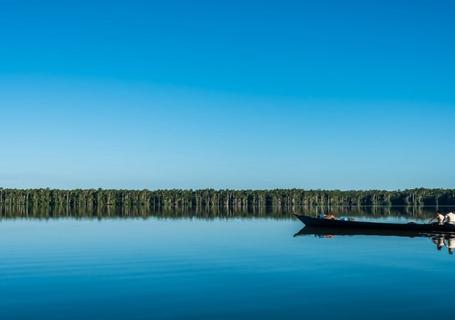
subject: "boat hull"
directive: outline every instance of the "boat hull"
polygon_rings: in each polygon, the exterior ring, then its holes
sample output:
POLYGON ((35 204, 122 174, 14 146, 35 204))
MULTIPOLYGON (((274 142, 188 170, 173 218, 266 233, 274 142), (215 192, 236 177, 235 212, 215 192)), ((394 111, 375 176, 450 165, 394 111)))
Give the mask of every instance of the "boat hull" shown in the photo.
POLYGON ((306 226, 293 236, 298 236, 313 235, 321 237, 340 236, 382 236, 405 237, 413 238, 418 237, 435 237, 442 236, 451 238, 455 237, 455 233, 445 232, 427 232, 407 230, 374 229, 350 228, 334 228, 312 227, 306 226))
POLYGON ((327 228, 332 229, 361 230, 372 230, 379 231, 383 230, 398 231, 406 231, 428 233, 455 233, 455 225, 448 225, 412 223, 402 224, 404 223, 390 223, 368 222, 334 220, 317 218, 301 215, 296 215, 296 217, 304 223, 308 227, 327 228))

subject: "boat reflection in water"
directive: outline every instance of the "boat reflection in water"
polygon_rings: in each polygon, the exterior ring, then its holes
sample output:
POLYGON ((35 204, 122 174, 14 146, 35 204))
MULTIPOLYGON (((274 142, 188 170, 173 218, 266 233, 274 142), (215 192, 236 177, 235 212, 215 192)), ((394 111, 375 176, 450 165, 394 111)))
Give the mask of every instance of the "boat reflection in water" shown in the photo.
POLYGON ((447 248, 449 254, 453 254, 455 250, 455 234, 452 232, 423 232, 399 230, 369 229, 359 229, 355 228, 351 229, 345 228, 335 228, 313 227, 306 226, 293 236, 293 237, 312 235, 319 238, 333 238, 337 236, 383 236, 406 237, 412 238, 421 237, 429 238, 435 245, 438 251, 442 250, 445 246, 447 248))
POLYGON ((431 238, 436 247, 439 252, 443 247, 447 247, 449 254, 453 254, 455 247, 455 235, 451 234, 453 235, 435 235, 431 237, 431 238))

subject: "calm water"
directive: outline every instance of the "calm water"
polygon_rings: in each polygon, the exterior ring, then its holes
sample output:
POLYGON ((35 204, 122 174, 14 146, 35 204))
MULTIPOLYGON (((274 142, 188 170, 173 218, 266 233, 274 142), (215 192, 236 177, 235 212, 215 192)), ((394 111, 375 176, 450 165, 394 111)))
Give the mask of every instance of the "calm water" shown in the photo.
POLYGON ((315 319, 382 319, 386 317, 424 319, 432 318, 453 319, 455 315, 452 299, 455 294, 455 256, 449 255, 446 248, 438 251, 431 239, 370 236, 338 236, 331 238, 319 238, 312 235, 293 237, 304 226, 295 219, 276 220, 263 218, 255 219, 148 219, 81 220, 69 219, 45 220, 0 220, 0 319, 250 319, 254 318, 273 319, 315 319))

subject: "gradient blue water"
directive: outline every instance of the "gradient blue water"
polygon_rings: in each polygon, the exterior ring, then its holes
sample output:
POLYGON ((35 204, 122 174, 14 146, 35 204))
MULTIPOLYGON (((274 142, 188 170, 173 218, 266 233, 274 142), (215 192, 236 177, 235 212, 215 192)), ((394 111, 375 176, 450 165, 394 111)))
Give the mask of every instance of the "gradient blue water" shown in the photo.
POLYGON ((428 238, 409 238, 360 236, 323 239, 312 236, 292 237, 303 226, 296 220, 246 219, 193 220, 189 219, 169 220, 152 218, 144 220, 125 219, 109 220, 4 220, 0 222, 0 319, 246 319, 256 318, 271 319, 312 318, 327 319, 382 319, 386 317, 425 319, 436 316, 440 319, 451 319, 455 314, 451 301, 455 293, 455 257, 448 254, 446 250, 437 251, 433 243, 428 238))

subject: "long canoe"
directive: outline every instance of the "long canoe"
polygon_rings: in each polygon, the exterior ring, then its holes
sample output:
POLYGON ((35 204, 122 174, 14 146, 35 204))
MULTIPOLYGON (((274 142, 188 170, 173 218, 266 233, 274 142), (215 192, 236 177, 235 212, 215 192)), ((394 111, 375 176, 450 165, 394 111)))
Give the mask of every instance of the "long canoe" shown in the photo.
POLYGON ((420 237, 443 237, 449 239, 455 237, 455 233, 449 232, 427 232, 407 230, 376 229, 347 228, 334 228, 312 227, 306 226, 293 236, 301 236, 310 235, 314 235, 322 237, 331 236, 384 236, 407 237, 411 238, 420 237))
POLYGON ((296 217, 304 223, 306 227, 328 228, 333 229, 362 230, 383 230, 406 231, 429 233, 455 233, 455 225, 446 224, 442 225, 436 224, 412 223, 389 223, 371 222, 367 222, 344 220, 336 220, 318 218, 302 215, 296 215, 296 217))

